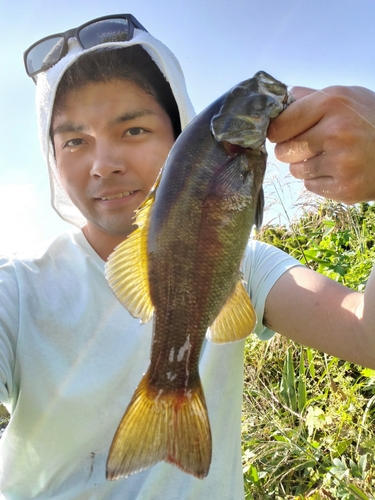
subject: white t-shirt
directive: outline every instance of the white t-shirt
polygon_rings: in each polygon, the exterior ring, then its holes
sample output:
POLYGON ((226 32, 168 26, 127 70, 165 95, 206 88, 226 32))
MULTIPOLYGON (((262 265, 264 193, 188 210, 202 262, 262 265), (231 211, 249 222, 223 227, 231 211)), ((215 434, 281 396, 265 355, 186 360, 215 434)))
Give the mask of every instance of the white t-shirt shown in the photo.
MULTIPOLYGON (((141 326, 115 298, 104 277, 104 263, 88 243, 81 231, 75 230, 63 234, 32 258, 0 259, 0 399, 12 414, 11 420, 0 442, 0 499, 37 499, 153 500, 238 500, 243 498, 240 431, 243 379, 243 341, 224 345, 215 345, 208 341, 204 342, 200 362, 200 372, 212 428, 213 456, 209 475, 202 481, 169 464, 160 463, 147 470, 118 481, 107 481, 105 477, 106 460, 113 436, 133 393, 148 365, 151 345, 152 322, 141 326)), ((275 282, 288 268, 298 265, 297 261, 279 250, 256 241, 250 241, 243 263, 243 273, 259 320, 256 331, 260 338, 267 339, 273 334, 261 324, 267 294, 275 282)))

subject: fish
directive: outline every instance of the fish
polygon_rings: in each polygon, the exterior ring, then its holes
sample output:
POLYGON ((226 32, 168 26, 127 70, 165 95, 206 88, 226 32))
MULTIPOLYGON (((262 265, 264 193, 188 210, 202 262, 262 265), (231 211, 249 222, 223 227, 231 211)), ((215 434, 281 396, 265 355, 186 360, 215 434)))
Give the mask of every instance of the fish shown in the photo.
POLYGON ((116 296, 132 315, 146 324, 153 316, 153 332, 149 367, 138 385, 113 438, 107 461, 106 476, 109 481, 124 478, 164 461, 201 480, 208 475, 212 456, 212 441, 209 418, 198 367, 200 353, 205 336, 212 342, 223 343, 238 341, 250 335, 256 325, 256 314, 244 286, 240 265, 252 227, 261 225, 264 201, 262 184, 267 160, 265 141, 270 120, 282 112, 290 102, 287 86, 261 70, 251 78, 235 86, 200 113, 184 130, 174 144, 151 191, 135 214, 136 229, 113 251, 106 264, 106 278, 116 296))

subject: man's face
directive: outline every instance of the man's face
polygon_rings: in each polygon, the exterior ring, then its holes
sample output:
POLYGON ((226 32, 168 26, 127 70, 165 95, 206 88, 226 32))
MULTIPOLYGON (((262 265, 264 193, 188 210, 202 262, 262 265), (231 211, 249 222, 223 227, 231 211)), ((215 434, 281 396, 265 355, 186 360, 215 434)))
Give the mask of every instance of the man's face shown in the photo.
MULTIPOLYGON (((52 134, 58 171, 64 188, 72 201, 87 219, 87 233, 93 235, 94 240, 106 236, 123 239, 134 229, 133 222, 134 211, 142 202, 150 190, 174 142, 173 129, 168 115, 152 96, 131 82, 119 80, 115 80, 108 83, 90 83, 81 89, 68 93, 54 112, 52 120, 52 134)), ((96 243, 88 238, 94 249, 96 243)))

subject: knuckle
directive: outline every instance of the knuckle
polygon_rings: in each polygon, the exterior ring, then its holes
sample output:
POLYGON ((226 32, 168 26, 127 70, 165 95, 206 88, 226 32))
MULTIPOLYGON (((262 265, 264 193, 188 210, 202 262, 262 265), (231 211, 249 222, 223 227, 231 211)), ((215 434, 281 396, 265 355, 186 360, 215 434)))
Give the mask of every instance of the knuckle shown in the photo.
POLYGON ((353 93, 351 88, 346 86, 337 85, 331 86, 326 88, 321 91, 324 95, 323 102, 327 105, 331 105, 335 106, 340 102, 349 105, 352 101, 352 95, 353 93))
POLYGON ((328 121, 326 128, 324 138, 324 150, 327 151, 334 149, 350 149, 357 141, 356 133, 355 129, 350 121, 343 119, 334 119, 328 121))

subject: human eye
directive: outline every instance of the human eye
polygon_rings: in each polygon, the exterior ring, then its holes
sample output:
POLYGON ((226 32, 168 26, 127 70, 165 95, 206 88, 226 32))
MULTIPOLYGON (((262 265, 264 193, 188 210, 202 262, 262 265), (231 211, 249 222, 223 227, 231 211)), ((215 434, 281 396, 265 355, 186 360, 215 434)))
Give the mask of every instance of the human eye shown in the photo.
POLYGON ((83 139, 79 138, 74 138, 67 141, 63 144, 63 147, 70 147, 70 148, 79 146, 83 144, 83 139))
POLYGON ((144 129, 140 127, 133 127, 125 131, 124 136, 135 136, 140 135, 144 133, 145 133, 145 129, 144 129))

